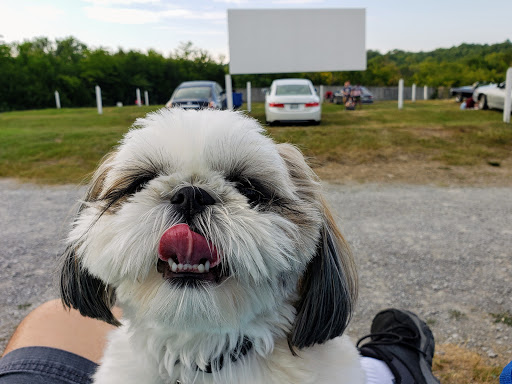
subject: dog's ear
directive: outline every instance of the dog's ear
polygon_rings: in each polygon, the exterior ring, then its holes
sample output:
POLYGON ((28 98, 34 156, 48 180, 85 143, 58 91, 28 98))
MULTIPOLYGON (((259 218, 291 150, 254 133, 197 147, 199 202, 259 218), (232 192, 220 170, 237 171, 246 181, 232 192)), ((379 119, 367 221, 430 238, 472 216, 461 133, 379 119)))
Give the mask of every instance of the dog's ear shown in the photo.
POLYGON ((69 308, 75 308, 84 316, 102 320, 112 325, 119 326, 120 322, 116 319, 111 310, 115 303, 115 290, 110 286, 105 284, 99 279, 90 275, 88 271, 83 268, 80 261, 76 257, 74 249, 71 244, 64 253, 60 282, 60 286, 61 298, 64 305, 69 308))
MULTIPOLYGON (((120 322, 116 319, 111 310, 115 303, 116 298, 115 293, 115 289, 105 283, 96 277, 92 276, 83 266, 76 254, 76 250, 80 244, 70 243, 62 256, 62 265, 60 277, 60 287, 61 299, 64 305, 69 308, 75 308, 84 316, 102 320, 112 325, 119 326, 120 322)), ((102 191, 105 178, 110 168, 109 161, 113 156, 112 155, 106 158, 93 176, 90 186, 84 200, 78 210, 78 216, 87 204, 97 200, 102 191)))
POLYGON ((296 304, 297 314, 289 339, 289 343, 291 347, 303 348, 322 343, 342 335, 351 318, 357 296, 357 275, 354 261, 348 246, 337 228, 333 219, 323 203, 324 209, 324 222, 317 248, 316 254, 310 262, 302 278, 299 288, 299 299, 296 304))
POLYGON ((302 198, 312 204, 316 204, 321 213, 322 223, 316 253, 309 263, 299 284, 299 298, 296 304, 296 318, 288 338, 290 349, 308 347, 316 344, 320 344, 343 334, 351 318, 357 296, 357 274, 354 261, 348 246, 338 229, 333 218, 321 196, 318 178, 307 164, 299 150, 289 144, 279 144, 279 151, 289 170, 290 176, 302 198))

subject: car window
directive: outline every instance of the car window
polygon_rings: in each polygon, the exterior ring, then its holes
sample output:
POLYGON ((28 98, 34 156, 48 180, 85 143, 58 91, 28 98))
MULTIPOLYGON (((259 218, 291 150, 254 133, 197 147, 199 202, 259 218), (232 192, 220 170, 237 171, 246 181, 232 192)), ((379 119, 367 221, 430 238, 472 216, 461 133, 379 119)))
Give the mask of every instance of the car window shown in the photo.
POLYGON ((174 100, 185 99, 203 99, 211 97, 211 91, 212 91, 211 87, 187 87, 185 88, 181 88, 177 90, 174 96, 174 100))
POLYGON ((310 95, 312 94, 311 89, 307 84, 287 84, 283 85, 277 85, 276 88, 275 95, 279 96, 286 95, 310 95))

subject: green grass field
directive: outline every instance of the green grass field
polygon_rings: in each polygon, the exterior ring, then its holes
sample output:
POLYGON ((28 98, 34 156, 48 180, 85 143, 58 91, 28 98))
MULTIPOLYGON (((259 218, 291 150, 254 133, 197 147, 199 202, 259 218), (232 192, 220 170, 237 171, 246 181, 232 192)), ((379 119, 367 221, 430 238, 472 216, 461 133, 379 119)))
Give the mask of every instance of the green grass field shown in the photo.
MULTIPOLYGON (((317 164, 373 164, 417 160, 427 162, 440 162, 446 166, 461 165, 469 167, 506 160, 512 156, 512 126, 502 122, 502 114, 496 111, 460 111, 456 102, 445 100, 406 102, 404 109, 399 112, 396 102, 378 102, 355 111, 345 111, 341 105, 324 104, 321 126, 284 126, 268 127, 269 134, 278 142, 290 142, 296 144, 317 164)), ((52 184, 81 182, 92 172, 99 161, 119 140, 136 118, 160 107, 140 107, 106 108, 101 116, 92 108, 23 111, 0 114, 0 177, 12 177, 27 181, 52 184)), ((262 102, 253 105, 252 116, 264 123, 264 110, 262 102)))
MULTIPOLYGON (((323 162, 328 161, 345 164, 358 164, 372 162, 394 161, 398 159, 412 159, 428 161, 438 160, 448 165, 474 165, 493 159, 499 160, 508 157, 512 148, 512 128, 502 122, 502 115, 495 111, 460 111, 456 103, 446 100, 409 103, 399 112, 396 102, 383 102, 368 106, 356 111, 346 111, 339 105, 325 104, 322 124, 318 127, 270 128, 271 135, 278 141, 288 141, 298 144, 307 155, 312 156, 323 162)), ((264 113, 255 112, 255 116, 264 120, 264 113)))

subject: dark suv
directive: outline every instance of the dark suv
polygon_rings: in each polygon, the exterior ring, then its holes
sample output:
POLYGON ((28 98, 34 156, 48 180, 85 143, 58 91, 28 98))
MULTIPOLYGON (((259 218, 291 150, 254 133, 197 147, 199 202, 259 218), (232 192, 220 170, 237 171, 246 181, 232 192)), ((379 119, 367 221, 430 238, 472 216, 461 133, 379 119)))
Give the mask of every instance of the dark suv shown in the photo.
POLYGON ((188 81, 180 84, 174 91, 169 101, 167 102, 166 107, 180 107, 186 109, 198 109, 207 108, 226 109, 227 102, 225 93, 222 88, 217 82, 211 81, 188 81))

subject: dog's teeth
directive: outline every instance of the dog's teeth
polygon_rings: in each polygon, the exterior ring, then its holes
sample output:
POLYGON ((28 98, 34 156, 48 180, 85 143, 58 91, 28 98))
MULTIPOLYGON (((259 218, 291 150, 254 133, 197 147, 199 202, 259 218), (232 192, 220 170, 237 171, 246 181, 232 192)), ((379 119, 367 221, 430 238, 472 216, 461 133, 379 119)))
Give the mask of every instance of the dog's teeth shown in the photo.
POLYGON ((206 263, 204 264, 196 264, 192 265, 187 263, 185 264, 180 263, 178 264, 172 260, 169 260, 168 263, 170 268, 172 272, 176 273, 177 272, 187 272, 194 271, 200 273, 208 273, 210 269, 210 261, 206 261, 206 263))

